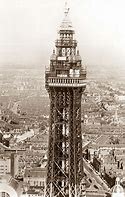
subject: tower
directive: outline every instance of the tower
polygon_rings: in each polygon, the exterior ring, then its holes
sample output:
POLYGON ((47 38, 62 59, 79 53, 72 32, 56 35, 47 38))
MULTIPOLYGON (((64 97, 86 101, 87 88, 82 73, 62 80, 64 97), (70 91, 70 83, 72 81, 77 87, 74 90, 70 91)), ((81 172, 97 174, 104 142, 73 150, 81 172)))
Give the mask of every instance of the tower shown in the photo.
POLYGON ((82 64, 81 58, 77 49, 77 42, 74 38, 74 30, 71 23, 69 19, 69 9, 66 5, 65 10, 65 16, 63 20, 58 33, 59 37, 55 43, 56 50, 54 50, 52 55, 50 59, 50 66, 49 70, 46 70, 45 77, 45 85, 47 90, 49 94, 50 102, 49 136, 48 159, 46 187, 45 197, 64 196, 79 196, 80 192, 84 190, 83 171, 82 146, 81 123, 81 100, 82 94, 85 88, 86 71, 82 64))
POLYGON ((112 196, 113 197, 125 197, 124 189, 123 188, 120 184, 120 179, 118 176, 116 179, 116 183, 113 189, 112 196))

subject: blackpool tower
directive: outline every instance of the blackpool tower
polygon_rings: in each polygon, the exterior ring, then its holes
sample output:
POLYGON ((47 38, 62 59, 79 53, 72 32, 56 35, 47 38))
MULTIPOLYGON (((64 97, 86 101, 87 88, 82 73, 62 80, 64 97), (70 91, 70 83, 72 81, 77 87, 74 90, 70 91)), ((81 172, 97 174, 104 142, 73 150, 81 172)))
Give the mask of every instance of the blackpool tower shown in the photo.
POLYGON ((66 5, 64 13, 65 15, 59 30, 58 34, 58 38, 55 43, 55 49, 50 59, 50 66, 48 70, 46 70, 45 77, 45 85, 47 90, 49 94, 50 102, 49 134, 48 158, 47 173, 46 186, 45 197, 53 197, 57 196, 61 197, 72 196, 70 197, 83 196, 82 191, 84 194, 84 188, 82 185, 84 178, 84 173, 82 153, 82 144, 81 121, 81 100, 82 94, 85 89, 86 70, 82 64, 81 58, 77 49, 77 42, 74 38, 74 30, 71 23, 69 19, 69 9, 66 5))

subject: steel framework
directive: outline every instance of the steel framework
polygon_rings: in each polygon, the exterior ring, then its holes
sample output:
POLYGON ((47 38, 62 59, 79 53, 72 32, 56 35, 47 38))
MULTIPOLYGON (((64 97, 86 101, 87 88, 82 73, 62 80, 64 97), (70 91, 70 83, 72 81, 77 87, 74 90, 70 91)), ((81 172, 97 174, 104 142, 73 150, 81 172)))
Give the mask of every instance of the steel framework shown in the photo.
POLYGON ((65 8, 65 17, 60 27, 59 34, 59 39, 56 40, 56 53, 54 50, 50 60, 50 68, 47 70, 45 75, 46 79, 46 88, 48 91, 50 99, 50 108, 49 131, 49 136, 48 159, 47 175, 45 197, 53 197, 60 196, 58 197, 72 196, 84 196, 84 192, 85 188, 84 183, 83 162, 82 155, 82 145, 81 122, 81 100, 82 94, 85 88, 86 71, 81 62, 81 58, 77 49, 77 43, 74 39, 74 31, 71 23, 68 17, 69 8, 65 8))

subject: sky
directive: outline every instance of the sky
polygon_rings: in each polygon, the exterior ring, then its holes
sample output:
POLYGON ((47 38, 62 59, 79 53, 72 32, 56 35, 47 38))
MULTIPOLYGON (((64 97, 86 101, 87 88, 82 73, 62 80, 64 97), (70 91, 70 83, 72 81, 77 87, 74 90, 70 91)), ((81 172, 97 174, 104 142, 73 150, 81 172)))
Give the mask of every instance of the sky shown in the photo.
MULTIPOLYGON (((34 66, 41 65, 48 65, 50 56, 54 47, 54 42, 57 37, 57 31, 63 19, 64 11, 65 0, 0 0, 0 65, 27 65, 25 66, 34 65, 34 66)), ((125 4, 125 0, 68 0, 68 4, 70 8, 70 18, 73 24, 75 30, 76 38, 78 42, 78 47, 83 60, 83 63, 87 65, 113 66, 124 67, 125 65, 125 4)))

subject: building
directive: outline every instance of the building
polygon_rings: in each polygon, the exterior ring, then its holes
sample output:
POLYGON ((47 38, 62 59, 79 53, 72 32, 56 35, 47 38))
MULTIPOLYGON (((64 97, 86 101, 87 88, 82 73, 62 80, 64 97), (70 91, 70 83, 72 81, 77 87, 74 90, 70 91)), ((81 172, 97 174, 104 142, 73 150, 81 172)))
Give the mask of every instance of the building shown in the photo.
POLYGON ((11 174, 14 178, 17 174, 18 176, 18 158, 19 158, 17 154, 12 154, 14 153, 9 154, 5 154, 7 153, 0 155, 0 176, 6 175, 7 174, 11 174))
POLYGON ((25 192, 20 196, 23 197, 28 197, 26 196, 31 197, 42 197, 44 196, 40 194, 39 191, 31 190, 27 190, 29 191, 25 192))
POLYGON ((10 157, 6 156, 8 157, 4 156, 1 156, 0 159, 0 176, 4 176, 4 175, 12 173, 11 172, 11 161, 10 157))
POLYGON ((46 169, 38 167, 34 167, 36 168, 29 168, 28 170, 28 167, 25 171, 24 176, 24 183, 25 183, 31 187, 35 188, 36 187, 45 188, 45 183, 46 173, 46 169))
POLYGON ((0 143, 0 177, 5 175, 8 174, 12 176, 12 177, 16 177, 19 173, 19 164, 18 166, 19 162, 18 162, 19 160, 19 152, 21 151, 22 153, 22 150, 20 150, 11 149, 7 147, 0 143))
POLYGON ((7 175, 5 176, 1 179, 0 180, 0 197, 19 197, 21 194, 20 190, 20 186, 19 182, 12 177, 13 176, 7 175))
POLYGON ((0 197, 10 197, 8 193, 4 192, 1 192, 0 195, 0 197))
POLYGON ((46 169, 44 168, 39 167, 35 167, 33 168, 29 168, 28 170, 28 167, 25 171, 24 176, 24 184, 26 187, 26 191, 24 191, 24 195, 27 194, 29 195, 27 196, 33 196, 31 197, 36 196, 34 197, 39 196, 44 196, 45 187, 46 179, 46 169))

